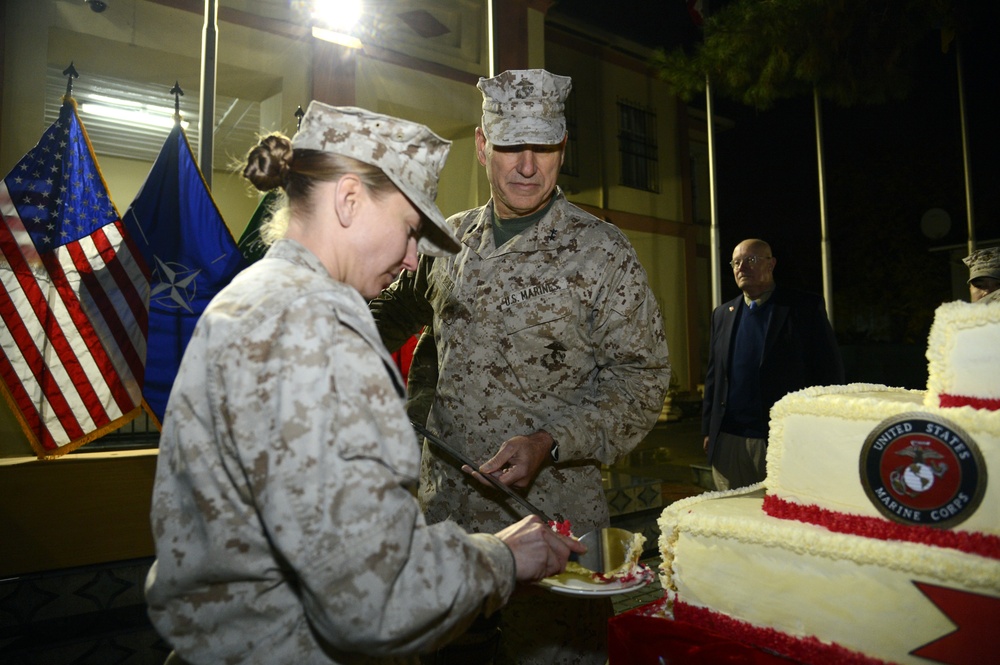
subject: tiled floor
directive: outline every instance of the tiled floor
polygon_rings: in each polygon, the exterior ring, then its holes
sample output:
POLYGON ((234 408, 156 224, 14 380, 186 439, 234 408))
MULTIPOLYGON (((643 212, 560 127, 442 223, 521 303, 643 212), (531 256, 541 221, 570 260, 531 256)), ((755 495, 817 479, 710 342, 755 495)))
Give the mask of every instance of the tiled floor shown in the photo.
POLYGON ((170 647, 153 630, 146 615, 143 582, 153 559, 140 559, 23 576, 0 580, 0 663, 7 665, 160 665, 165 659, 170 647))

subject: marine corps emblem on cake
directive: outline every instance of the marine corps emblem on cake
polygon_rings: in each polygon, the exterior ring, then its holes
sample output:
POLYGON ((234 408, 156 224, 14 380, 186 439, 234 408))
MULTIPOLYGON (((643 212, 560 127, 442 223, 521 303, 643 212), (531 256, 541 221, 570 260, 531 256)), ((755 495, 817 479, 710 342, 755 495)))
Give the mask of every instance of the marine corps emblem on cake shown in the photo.
POLYGON ((924 413, 907 413, 886 419, 869 434, 861 451, 860 460, 861 481, 870 500, 882 514, 890 520, 904 524, 949 528, 960 523, 975 512, 985 493, 987 478, 986 468, 976 443, 960 428, 945 419, 924 413))

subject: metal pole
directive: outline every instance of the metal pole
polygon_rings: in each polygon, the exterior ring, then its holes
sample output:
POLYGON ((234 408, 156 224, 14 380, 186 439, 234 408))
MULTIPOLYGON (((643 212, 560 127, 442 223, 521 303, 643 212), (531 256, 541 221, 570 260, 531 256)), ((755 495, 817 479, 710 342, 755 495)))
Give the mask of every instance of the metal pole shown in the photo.
POLYGON ((498 56, 498 40, 496 34, 496 14, 498 10, 497 5, 498 0, 487 0, 488 42, 488 56, 489 78, 498 74, 497 70, 499 57, 498 56))
POLYGON ((830 244, 827 227, 827 211, 825 191, 825 173, 823 152, 821 102, 817 88, 814 86, 813 90, 819 186, 820 219, 821 231, 821 250, 823 289, 823 293, 826 304, 828 318, 832 327, 834 321, 830 250, 830 244))
POLYGON ((962 59, 961 41, 956 38, 956 61, 958 90, 964 170, 968 233, 967 249, 969 254, 975 251, 976 245, 971 174, 971 161, 968 142, 962 59))
POLYGON ((718 225, 718 213, 715 162, 714 127, 710 78, 706 75, 706 106, 708 150, 710 208, 710 240, 712 287, 712 309, 717 308, 721 303, 721 275, 720 244, 718 225))
POLYGON ((212 181, 214 130, 214 111, 216 87, 217 47, 217 25, 218 3, 214 0, 205 0, 205 20, 203 37, 201 91, 201 100, 199 118, 199 165, 207 186, 211 189, 212 181))

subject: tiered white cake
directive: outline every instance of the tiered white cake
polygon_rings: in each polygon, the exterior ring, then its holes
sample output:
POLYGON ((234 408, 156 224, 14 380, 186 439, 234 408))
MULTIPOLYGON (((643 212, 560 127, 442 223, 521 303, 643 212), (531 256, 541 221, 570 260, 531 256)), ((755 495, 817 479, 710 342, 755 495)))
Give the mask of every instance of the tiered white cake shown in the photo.
POLYGON ((766 482, 744 490, 708 493, 672 504, 660 517, 661 580, 676 617, 806 662, 984 663, 996 661, 1000 643, 1000 482, 989 483, 988 469, 1000 469, 1000 305, 950 303, 938 308, 928 344, 929 389, 925 392, 862 384, 807 389, 782 398, 771 411, 766 482))

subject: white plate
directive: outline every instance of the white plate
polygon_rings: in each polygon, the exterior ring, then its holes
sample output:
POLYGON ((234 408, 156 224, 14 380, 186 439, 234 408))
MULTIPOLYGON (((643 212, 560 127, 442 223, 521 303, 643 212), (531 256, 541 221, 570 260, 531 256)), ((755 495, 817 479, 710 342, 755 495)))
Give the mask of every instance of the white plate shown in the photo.
POLYGON ((646 564, 639 563, 641 573, 627 581, 618 580, 607 582, 585 580, 575 575, 569 575, 563 574, 542 579, 537 584, 553 592, 566 595, 589 597, 601 597, 633 592, 649 584, 654 578, 654 573, 646 564))

